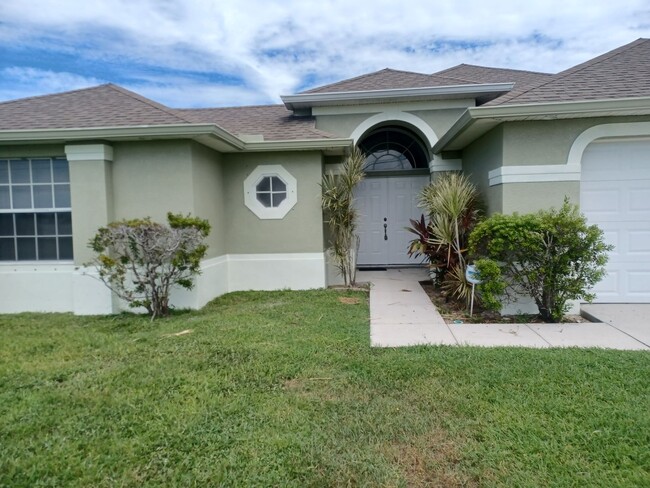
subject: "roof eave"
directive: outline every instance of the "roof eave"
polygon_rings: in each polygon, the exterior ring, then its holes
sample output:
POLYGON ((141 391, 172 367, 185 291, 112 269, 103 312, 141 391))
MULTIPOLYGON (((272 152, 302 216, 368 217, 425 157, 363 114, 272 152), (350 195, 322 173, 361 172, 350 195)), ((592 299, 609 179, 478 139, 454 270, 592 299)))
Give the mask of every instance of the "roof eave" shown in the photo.
POLYGON ((178 125, 150 125, 107 127, 79 128, 46 129, 10 130, 0 131, 0 142, 9 143, 71 141, 95 140, 99 139, 113 141, 164 139, 178 138, 183 139, 195 139, 217 149, 224 151, 242 150, 246 143, 215 124, 180 124, 178 125))
POLYGON ((551 120, 569 118, 580 118, 609 116, 650 115, 650 97, 635 97, 631 98, 590 100, 566 102, 552 102, 529 104, 520 104, 474 107, 469 107, 433 147, 433 152, 437 154, 444 151, 460 150, 499 124, 506 121, 531 120, 551 120))
POLYGON ((515 83, 492 83, 490 84, 475 84, 393 89, 313 93, 280 96, 288 110, 314 107, 319 106, 346 105, 364 103, 432 99, 461 98, 473 98, 488 94, 498 95, 510 91, 515 83))
POLYGON ((265 141, 254 142, 245 141, 214 124, 185 124, 181 125, 108 127, 55 129, 44 129, 0 131, 0 143, 23 143, 72 142, 88 140, 124 141, 143 140, 170 139, 191 139, 222 152, 302 150, 321 150, 329 154, 341 154, 353 146, 353 140, 340 138, 332 139, 325 138, 311 139, 265 141))
POLYGON ((274 141, 268 141, 250 142, 246 143, 245 150, 255 152, 284 151, 290 150, 294 151, 298 150, 303 151, 315 150, 319 151, 323 151, 328 154, 342 154, 353 147, 354 143, 353 139, 341 138, 331 139, 323 138, 321 139, 280 140, 274 141))

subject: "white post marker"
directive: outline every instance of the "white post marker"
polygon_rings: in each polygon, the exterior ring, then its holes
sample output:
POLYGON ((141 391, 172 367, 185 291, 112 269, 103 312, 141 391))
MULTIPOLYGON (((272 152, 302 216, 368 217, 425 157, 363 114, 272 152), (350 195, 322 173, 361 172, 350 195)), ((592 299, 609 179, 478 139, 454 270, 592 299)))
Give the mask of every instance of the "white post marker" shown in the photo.
POLYGON ((475 292, 475 285, 481 283, 478 271, 474 265, 467 265, 465 276, 467 281, 472 284, 472 290, 470 312, 470 317, 472 317, 473 313, 474 298, 475 292))

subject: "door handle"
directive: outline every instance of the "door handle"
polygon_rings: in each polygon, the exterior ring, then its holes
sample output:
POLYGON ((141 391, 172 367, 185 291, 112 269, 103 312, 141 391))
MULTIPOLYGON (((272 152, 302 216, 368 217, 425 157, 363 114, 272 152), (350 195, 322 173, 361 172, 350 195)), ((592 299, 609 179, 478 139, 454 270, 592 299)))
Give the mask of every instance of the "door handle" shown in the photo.
POLYGON ((384 223, 384 240, 388 240, 387 233, 387 223, 384 223))

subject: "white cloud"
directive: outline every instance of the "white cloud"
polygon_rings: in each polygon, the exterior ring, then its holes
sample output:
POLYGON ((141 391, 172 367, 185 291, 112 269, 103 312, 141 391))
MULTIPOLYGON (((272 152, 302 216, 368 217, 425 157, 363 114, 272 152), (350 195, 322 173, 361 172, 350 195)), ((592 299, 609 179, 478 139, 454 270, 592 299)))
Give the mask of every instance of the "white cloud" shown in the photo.
POLYGON ((93 77, 87 77, 81 76, 71 73, 20 67, 8 67, 0 70, 0 79, 7 80, 12 80, 12 84, 8 86, 4 85, 0 86, 0 99, 11 99, 27 97, 36 94, 42 94, 53 93, 84 88, 104 83, 105 82, 93 77))
MULTIPOLYGON (((173 105, 202 103, 189 93, 188 85, 175 87, 174 82, 186 82, 206 95, 205 106, 278 100, 278 95, 293 92, 309 81, 319 84, 387 67, 430 73, 462 62, 556 72, 650 33, 650 9, 645 0, 621 0, 617 2, 593 0, 550 0, 542 2, 500 1, 376 1, 240 0, 159 0, 137 1, 95 0, 90 4, 81 0, 42 0, 33 2, 6 2, 0 8, 0 42, 27 48, 37 46, 76 52, 81 58, 97 63, 119 61, 128 80, 129 64, 162 68, 158 83, 150 83, 134 74, 129 84, 149 93, 158 93, 173 105), (217 77, 214 86, 205 78, 198 82, 173 70, 241 77, 244 82, 234 85, 217 77)), ((102 77, 89 72, 81 77, 102 77)))

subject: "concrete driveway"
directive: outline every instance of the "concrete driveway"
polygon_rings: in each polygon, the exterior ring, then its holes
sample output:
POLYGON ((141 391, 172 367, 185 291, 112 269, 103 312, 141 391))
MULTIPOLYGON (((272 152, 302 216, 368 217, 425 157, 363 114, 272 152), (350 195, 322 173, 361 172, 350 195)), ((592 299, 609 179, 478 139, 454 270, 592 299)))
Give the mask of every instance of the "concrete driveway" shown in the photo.
POLYGON ((418 282, 427 279, 426 270, 418 268, 358 272, 358 282, 370 281, 370 333, 371 345, 377 347, 395 347, 417 345, 464 345, 489 347, 510 346, 543 348, 554 347, 594 347, 627 350, 650 350, 650 305, 631 306, 625 305, 613 306, 591 305, 584 308, 602 323, 555 324, 446 324, 418 282))
POLYGON ((650 347, 650 304, 586 304, 581 307, 583 315, 591 320, 608 324, 611 326, 650 347))

